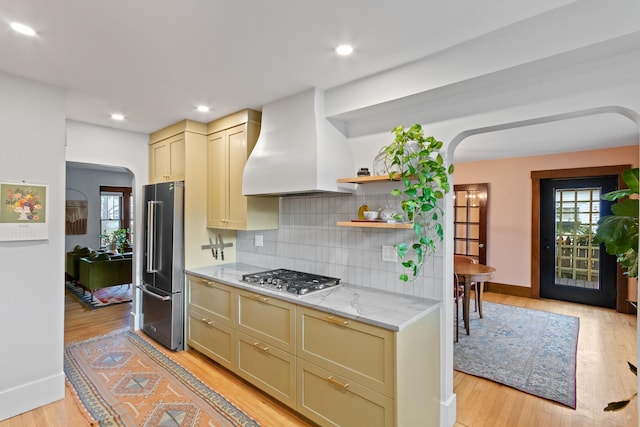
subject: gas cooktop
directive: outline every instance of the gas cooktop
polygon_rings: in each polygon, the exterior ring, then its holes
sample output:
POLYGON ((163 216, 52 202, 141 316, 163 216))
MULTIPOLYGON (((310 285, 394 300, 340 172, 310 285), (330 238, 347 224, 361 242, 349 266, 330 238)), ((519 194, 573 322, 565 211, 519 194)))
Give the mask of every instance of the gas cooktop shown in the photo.
POLYGON ((284 269, 276 269, 267 271, 242 275, 242 282, 268 289, 286 292, 300 296, 330 288, 339 285, 340 279, 307 273, 284 269))

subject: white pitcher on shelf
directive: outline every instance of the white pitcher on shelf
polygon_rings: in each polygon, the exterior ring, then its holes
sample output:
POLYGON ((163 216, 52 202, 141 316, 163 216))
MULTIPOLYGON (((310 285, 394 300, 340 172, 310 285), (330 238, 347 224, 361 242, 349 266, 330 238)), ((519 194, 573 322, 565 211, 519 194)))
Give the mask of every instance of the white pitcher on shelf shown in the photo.
POLYGON ((380 208, 379 211, 379 218, 384 221, 389 222, 396 222, 395 216, 397 215, 397 211, 390 206, 391 205, 386 205, 386 207, 384 208, 380 208))

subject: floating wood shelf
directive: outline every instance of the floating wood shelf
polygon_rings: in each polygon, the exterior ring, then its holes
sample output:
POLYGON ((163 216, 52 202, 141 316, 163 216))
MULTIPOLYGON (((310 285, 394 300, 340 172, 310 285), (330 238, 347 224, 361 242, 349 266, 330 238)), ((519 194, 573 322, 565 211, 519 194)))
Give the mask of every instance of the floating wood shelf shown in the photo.
POLYGON ((410 229, 413 227, 412 223, 398 223, 376 222, 371 222, 361 221, 363 222, 355 221, 340 221, 336 223, 337 226, 350 227, 373 228, 399 229, 410 229))
MULTIPOLYGON (((363 176, 347 178, 339 178, 337 181, 340 183, 354 183, 359 184, 379 182, 390 181, 389 176, 387 175, 379 175, 375 176, 363 176)), ((396 174, 397 178, 392 179, 395 180, 399 180, 400 176, 396 174)))

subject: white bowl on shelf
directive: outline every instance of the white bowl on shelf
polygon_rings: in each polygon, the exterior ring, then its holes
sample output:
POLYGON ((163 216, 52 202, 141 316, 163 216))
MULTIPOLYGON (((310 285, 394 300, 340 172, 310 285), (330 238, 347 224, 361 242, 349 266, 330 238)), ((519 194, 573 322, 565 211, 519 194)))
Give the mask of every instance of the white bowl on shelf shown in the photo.
POLYGON ((374 220, 378 219, 379 212, 377 211, 364 211, 363 214, 365 219, 370 220, 374 220))

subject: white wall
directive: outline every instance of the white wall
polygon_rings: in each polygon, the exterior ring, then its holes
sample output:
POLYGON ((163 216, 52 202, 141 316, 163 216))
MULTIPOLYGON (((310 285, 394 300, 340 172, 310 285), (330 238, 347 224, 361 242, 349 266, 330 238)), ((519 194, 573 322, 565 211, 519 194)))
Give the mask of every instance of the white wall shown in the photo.
POLYGON ((0 353, 0 420, 10 417, 64 397, 63 351, 64 281, 64 192, 65 170, 64 148, 65 136, 65 94, 63 90, 0 72, 0 143, 2 162, 0 170, 0 181, 21 181, 48 184, 48 240, 0 242, 0 260, 2 295, 0 299, 0 337, 3 349, 0 353))
MULTIPOLYGON (((132 186, 135 210, 134 233, 140 235, 138 228, 143 222, 143 207, 139 200, 143 200, 142 186, 148 183, 148 135, 98 126, 80 122, 67 120, 67 137, 66 160, 81 163, 119 167, 126 169, 132 174, 133 178, 132 186)), ((141 276, 142 256, 142 242, 136 238, 134 249, 134 285, 141 276)), ((140 298, 138 292, 134 292, 131 317, 131 326, 135 329, 139 329, 140 298)))
POLYGON ((128 172, 124 172, 90 169, 84 166, 78 167, 67 164, 66 173, 66 200, 87 200, 88 210, 87 233, 79 235, 65 235, 65 252, 72 251, 76 245, 84 246, 96 249, 100 246, 100 187, 105 186, 128 187, 132 187, 132 175, 128 172))

